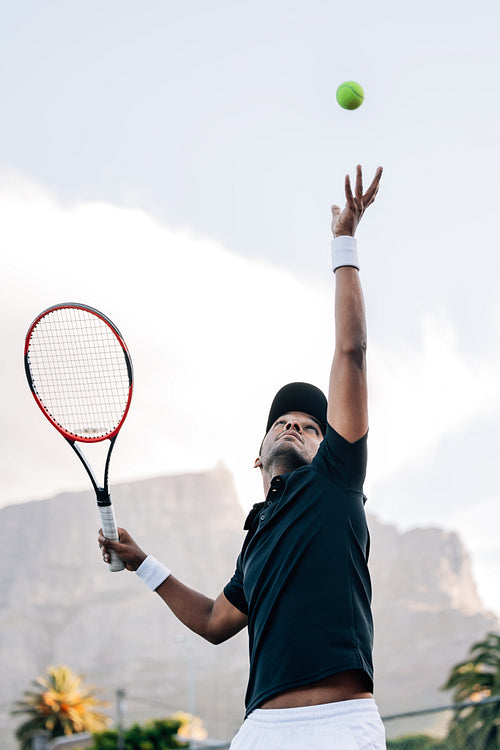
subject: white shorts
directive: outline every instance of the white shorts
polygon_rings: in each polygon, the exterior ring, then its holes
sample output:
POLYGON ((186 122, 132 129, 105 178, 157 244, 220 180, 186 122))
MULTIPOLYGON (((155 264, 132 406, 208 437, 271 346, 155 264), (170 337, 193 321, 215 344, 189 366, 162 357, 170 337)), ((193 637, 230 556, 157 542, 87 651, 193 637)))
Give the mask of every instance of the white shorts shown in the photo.
POLYGON ((234 738, 230 746, 230 750, 373 750, 385 750, 386 746, 384 726, 374 699, 358 699, 305 707, 281 709, 257 709, 250 714, 234 738))

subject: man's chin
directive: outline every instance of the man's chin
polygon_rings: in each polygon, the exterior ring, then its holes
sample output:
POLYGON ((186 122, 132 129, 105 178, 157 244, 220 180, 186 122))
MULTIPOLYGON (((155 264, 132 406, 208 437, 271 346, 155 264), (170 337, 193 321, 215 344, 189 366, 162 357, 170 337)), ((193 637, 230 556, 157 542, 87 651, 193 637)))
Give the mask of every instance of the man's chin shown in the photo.
POLYGON ((294 441, 281 441, 280 443, 275 445, 273 450, 269 457, 269 459, 273 461, 277 459, 281 460, 289 467, 287 471, 291 471, 302 466, 307 465, 311 462, 309 458, 304 455, 302 451, 302 445, 297 443, 294 441))

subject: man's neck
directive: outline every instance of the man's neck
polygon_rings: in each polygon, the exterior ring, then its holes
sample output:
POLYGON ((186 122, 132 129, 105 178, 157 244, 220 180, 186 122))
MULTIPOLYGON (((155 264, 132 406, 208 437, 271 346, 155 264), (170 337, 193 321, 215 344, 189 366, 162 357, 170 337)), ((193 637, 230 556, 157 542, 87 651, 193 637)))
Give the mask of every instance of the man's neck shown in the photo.
POLYGON ((264 495, 266 498, 270 488, 271 481, 274 477, 286 474, 306 464, 303 463, 292 462, 283 458, 279 458, 271 464, 269 466, 262 474, 263 478, 264 495))

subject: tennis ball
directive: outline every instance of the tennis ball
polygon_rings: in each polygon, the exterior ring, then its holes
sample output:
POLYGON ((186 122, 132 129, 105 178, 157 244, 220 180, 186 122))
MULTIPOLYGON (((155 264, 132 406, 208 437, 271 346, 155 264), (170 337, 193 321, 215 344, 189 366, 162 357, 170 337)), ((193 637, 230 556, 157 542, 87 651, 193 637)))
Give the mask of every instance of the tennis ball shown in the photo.
POLYGON ((346 81, 339 86, 336 93, 336 98, 339 105, 344 109, 353 110, 359 107, 363 103, 364 97, 364 92, 362 87, 357 83, 353 81, 346 81))

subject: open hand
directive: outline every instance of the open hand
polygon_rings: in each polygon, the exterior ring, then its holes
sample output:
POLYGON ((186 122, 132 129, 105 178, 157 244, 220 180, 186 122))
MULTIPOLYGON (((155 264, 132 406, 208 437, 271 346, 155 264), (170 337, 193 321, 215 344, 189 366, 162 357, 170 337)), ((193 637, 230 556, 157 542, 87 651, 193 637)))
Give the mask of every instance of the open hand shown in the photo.
POLYGON ((345 183, 346 205, 342 211, 338 205, 332 205, 331 209, 332 213, 332 221, 331 226, 334 237, 343 236, 354 236, 357 227, 367 207, 373 203, 377 194, 382 173, 382 167, 377 168, 374 179, 367 190, 363 195, 362 169, 359 164, 356 169, 356 179, 355 192, 353 196, 349 175, 346 176, 345 183))

